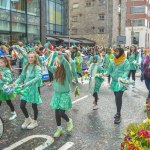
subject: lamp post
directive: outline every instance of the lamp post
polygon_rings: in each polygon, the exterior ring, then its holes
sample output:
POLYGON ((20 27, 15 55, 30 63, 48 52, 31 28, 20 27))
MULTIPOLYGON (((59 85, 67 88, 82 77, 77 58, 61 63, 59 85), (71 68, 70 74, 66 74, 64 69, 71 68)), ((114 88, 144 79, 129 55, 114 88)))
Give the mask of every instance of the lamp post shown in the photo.
POLYGON ((134 34, 133 25, 133 20, 131 23, 132 27, 131 36, 131 46, 133 43, 134 34))
POLYGON ((69 32, 68 30, 69 38, 69 48, 70 46, 70 1, 68 0, 68 23, 69 23, 68 28, 69 32))

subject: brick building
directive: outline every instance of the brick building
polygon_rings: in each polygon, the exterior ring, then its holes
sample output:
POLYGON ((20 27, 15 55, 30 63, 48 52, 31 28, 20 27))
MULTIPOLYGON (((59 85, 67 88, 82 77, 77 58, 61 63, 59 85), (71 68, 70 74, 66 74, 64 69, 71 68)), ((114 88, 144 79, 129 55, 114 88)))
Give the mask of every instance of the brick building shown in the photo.
POLYGON ((150 46, 150 0, 127 0, 126 4, 127 8, 126 15, 126 29, 127 45, 131 46, 129 45, 135 44, 139 46, 140 47, 149 48, 150 46))
POLYGON ((70 33, 73 35, 87 38, 93 40, 99 45, 108 46, 112 46, 117 44, 116 39, 118 35, 125 35, 125 30, 126 10, 126 1, 124 0, 70 0, 70 33))

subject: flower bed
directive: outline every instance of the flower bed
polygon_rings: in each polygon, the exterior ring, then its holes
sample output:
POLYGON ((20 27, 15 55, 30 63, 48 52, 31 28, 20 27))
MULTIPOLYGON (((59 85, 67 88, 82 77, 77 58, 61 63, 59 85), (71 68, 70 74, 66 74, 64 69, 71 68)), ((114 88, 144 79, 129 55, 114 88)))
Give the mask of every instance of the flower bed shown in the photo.
POLYGON ((126 129, 126 133, 124 139, 124 140, 121 144, 121 150, 150 150, 150 122, 146 122, 148 123, 134 124, 129 124, 127 128, 126 129))

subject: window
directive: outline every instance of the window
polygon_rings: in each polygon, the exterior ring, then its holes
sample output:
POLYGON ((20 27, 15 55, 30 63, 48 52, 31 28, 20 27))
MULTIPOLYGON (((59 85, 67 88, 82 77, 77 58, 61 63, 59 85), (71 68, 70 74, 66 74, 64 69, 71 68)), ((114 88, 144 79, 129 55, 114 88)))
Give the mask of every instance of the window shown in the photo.
POLYGON ((72 22, 77 22, 78 20, 78 16, 73 16, 72 18, 72 22))
POLYGON ((8 21, 2 21, 1 19, 0 24, 0 30, 2 30, 9 31, 10 27, 10 25, 8 21))
POLYGON ((91 2, 88 2, 87 0, 86 5, 87 7, 91 7, 91 2))
POLYGON ((146 7, 144 6, 133 6, 135 7, 131 7, 131 14, 142 13, 146 13, 146 7))
POLYGON ((105 18, 104 14, 99 14, 99 20, 104 20, 105 18))
POLYGON ((145 26, 145 20, 143 19, 141 20, 131 20, 131 25, 136 26, 145 26))
POLYGON ((40 11, 39 6, 40 8, 39 4, 39 0, 31 0, 27 2, 27 13, 30 14, 38 16, 40 15, 40 11))
POLYGON ((19 12, 25 12, 25 1, 23 0, 15 0, 17 1, 11 0, 11 9, 19 12))
POLYGON ((104 27, 99 27, 99 33, 102 34, 104 33, 104 27))
POLYGON ((0 0, 0 8, 4 8, 5 9, 10 10, 10 0, 0 0))

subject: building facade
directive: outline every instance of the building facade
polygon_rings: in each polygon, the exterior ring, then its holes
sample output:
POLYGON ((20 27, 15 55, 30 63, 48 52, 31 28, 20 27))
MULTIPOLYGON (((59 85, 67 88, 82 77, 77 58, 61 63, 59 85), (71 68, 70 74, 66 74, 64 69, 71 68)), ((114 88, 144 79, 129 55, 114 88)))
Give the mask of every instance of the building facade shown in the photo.
POLYGON ((125 35, 125 18, 126 12, 125 14, 126 6, 126 1, 124 0, 74 0, 70 0, 70 16, 70 34, 73 35, 88 38, 95 41, 98 45, 108 46, 112 46, 116 44, 116 39, 118 35, 125 35))
POLYGON ((135 44, 139 46, 140 47, 149 48, 150 46, 150 0, 127 0, 126 4, 127 8, 126 21, 126 29, 127 45, 129 46, 133 44, 135 44))
POLYGON ((24 42, 28 42, 37 40, 41 40, 44 44, 46 38, 46 34, 67 34, 67 29, 66 31, 67 24, 64 18, 68 18, 67 17, 65 12, 67 8, 65 5, 67 5, 68 7, 67 0, 0 0, 0 41, 11 41, 9 42, 14 43, 19 40, 20 40, 24 42))

